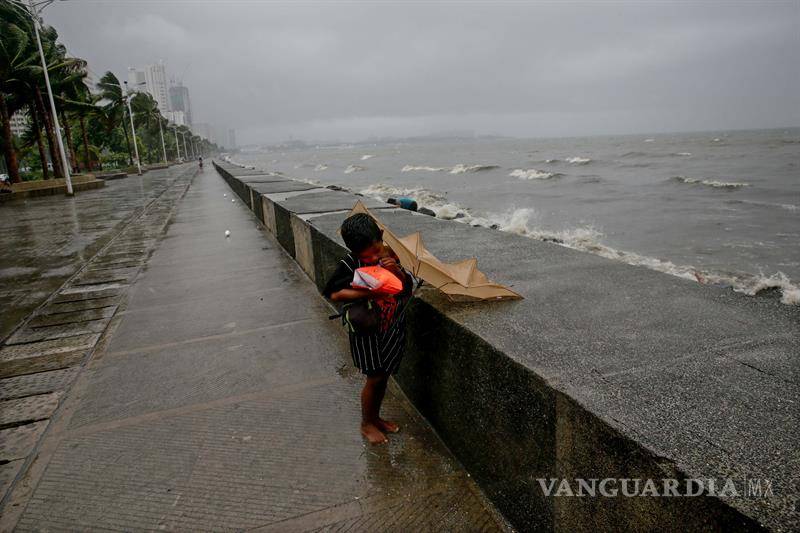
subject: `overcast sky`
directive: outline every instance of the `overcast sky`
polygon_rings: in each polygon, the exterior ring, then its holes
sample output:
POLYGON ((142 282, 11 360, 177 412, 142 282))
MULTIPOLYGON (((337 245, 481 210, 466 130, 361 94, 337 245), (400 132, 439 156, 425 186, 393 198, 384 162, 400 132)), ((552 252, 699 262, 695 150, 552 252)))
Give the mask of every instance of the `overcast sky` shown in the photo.
POLYGON ((52 4, 45 12, 45 22, 56 27, 71 54, 85 58, 98 76, 111 69, 124 80, 128 68, 164 60, 170 77, 180 78, 189 87, 195 120, 212 123, 218 130, 235 127, 240 144, 279 141, 287 138, 359 140, 372 135, 416 135, 452 130, 472 130, 480 134, 546 136, 800 126, 800 1, 710 2, 400 2, 307 2, 152 0, 71 0, 52 4))

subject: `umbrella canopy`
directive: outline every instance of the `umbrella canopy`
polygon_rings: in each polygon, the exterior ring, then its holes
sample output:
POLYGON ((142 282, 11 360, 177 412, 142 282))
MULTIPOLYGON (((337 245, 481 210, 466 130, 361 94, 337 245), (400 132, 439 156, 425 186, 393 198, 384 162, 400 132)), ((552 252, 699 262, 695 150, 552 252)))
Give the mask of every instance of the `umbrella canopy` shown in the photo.
POLYGON ((484 273, 477 269, 477 260, 473 258, 456 263, 446 263, 441 261, 425 248, 420 232, 416 232, 404 237, 398 237, 392 232, 358 200, 348 216, 358 213, 365 213, 371 216, 383 231, 384 242, 389 245, 399 258, 401 265, 417 277, 451 297, 458 297, 475 300, 504 299, 518 299, 522 296, 502 285, 491 282, 484 273))

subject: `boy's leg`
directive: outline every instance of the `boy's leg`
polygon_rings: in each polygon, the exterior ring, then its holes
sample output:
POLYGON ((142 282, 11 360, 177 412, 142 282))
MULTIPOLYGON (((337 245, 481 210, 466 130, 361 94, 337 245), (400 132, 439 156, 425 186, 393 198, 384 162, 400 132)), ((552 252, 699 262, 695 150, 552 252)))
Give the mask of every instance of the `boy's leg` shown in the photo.
POLYGON ((392 433, 396 433, 400 431, 399 425, 393 422, 380 418, 380 408, 384 399, 388 384, 389 374, 382 374, 382 378, 378 385, 379 387, 377 401, 378 426, 383 432, 392 433))
POLYGON ((381 382, 384 378, 383 373, 371 376, 367 376, 366 382, 361 394, 362 417, 361 426, 361 434, 366 437, 371 444, 378 444, 388 442, 386 437, 380 428, 379 410, 382 397, 385 392, 381 393, 381 382))

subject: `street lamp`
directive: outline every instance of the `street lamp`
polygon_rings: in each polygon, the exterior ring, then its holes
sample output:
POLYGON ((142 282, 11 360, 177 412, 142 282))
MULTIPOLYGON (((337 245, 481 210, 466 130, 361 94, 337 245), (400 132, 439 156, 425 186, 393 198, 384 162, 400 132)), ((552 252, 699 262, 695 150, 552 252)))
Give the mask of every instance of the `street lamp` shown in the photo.
POLYGON ((19 0, 11 0, 11 3, 32 18, 37 43, 45 80, 54 125, 65 177, 66 193, 69 197, 74 195, 71 179, 70 171, 62 138, 56 109, 48 72, 46 61, 44 54, 39 31, 40 22, 40 12, 55 0, 41 0, 37 2, 33 0, 28 0, 29 10, 25 7, 24 3, 19 0))
POLYGON ((180 147, 178 137, 178 129, 177 125, 172 125, 175 137, 176 146, 177 154, 177 158, 178 162, 179 162, 181 158, 180 153, 180 147))
POLYGON ((129 113, 130 120, 134 144, 135 153, 137 166, 138 170, 138 175, 142 176, 142 171, 140 159, 138 149, 138 145, 136 141, 136 136, 130 101, 131 101, 130 92, 128 88, 128 82, 124 80, 126 95, 125 93, 125 98, 129 113))

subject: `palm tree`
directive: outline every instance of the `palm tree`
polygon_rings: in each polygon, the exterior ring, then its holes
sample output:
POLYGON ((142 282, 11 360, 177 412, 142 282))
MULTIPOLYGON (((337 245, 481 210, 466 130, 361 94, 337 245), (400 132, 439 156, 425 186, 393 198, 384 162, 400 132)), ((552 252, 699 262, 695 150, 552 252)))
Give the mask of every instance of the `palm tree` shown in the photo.
POLYGON ((20 89, 23 84, 22 79, 31 65, 35 63, 35 57, 32 53, 32 44, 29 37, 32 27, 29 20, 16 9, 6 3, 0 3, 0 122, 2 122, 2 144, 4 157, 11 180, 15 183, 20 181, 18 162, 9 120, 15 112, 22 109, 25 105, 22 98, 14 97, 20 94, 20 89))
POLYGON ((125 121, 126 96, 118 79, 111 71, 105 73, 97 84, 98 89, 101 91, 100 96, 106 103, 103 107, 106 129, 106 133, 110 134, 118 125, 122 127, 125 137, 129 158, 129 164, 133 166, 133 155, 125 121))
POLYGON ((148 140, 151 141, 150 146, 156 146, 156 152, 161 153, 166 164, 166 155, 163 154, 164 148, 164 143, 163 130, 166 120, 161 114, 157 103, 153 97, 148 93, 139 92, 131 99, 131 106, 134 112, 134 116, 135 122, 144 127, 147 132, 151 133, 148 140), (158 138, 154 135, 158 129, 158 138))

